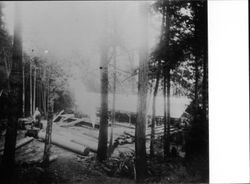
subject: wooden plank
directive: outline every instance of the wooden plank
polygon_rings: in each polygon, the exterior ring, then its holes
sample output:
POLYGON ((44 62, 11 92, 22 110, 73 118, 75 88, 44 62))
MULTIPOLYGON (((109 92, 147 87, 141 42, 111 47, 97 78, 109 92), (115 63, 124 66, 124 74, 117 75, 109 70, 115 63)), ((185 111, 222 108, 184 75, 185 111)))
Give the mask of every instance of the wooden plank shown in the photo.
POLYGON ((77 120, 77 118, 75 118, 74 114, 64 114, 60 116, 62 117, 61 121, 65 121, 64 122, 68 120, 68 119, 72 119, 77 120))
POLYGON ((64 110, 60 111, 60 113, 53 119, 53 123, 54 122, 58 121, 58 118, 63 114, 64 110))
POLYGON ((82 122, 86 122, 86 118, 80 118, 82 119, 78 119, 69 123, 64 123, 59 126, 63 127, 68 127, 73 126, 78 123, 82 122))
POLYGON ((114 124, 115 126, 119 126, 131 129, 135 129, 135 126, 131 124, 126 123, 122 123, 116 122, 114 124))

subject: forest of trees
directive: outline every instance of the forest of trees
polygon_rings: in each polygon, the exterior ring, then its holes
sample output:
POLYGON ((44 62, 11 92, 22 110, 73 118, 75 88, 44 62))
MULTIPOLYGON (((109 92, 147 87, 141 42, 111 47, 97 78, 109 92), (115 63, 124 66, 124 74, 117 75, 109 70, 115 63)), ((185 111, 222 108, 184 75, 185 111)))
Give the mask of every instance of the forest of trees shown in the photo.
MULTIPOLYGON (((170 126, 171 97, 171 91, 178 96, 187 96, 192 100, 186 111, 190 116, 188 120, 189 126, 185 130, 185 163, 192 165, 192 163, 199 163, 196 169, 201 170, 202 178, 201 182, 208 182, 208 157, 208 79, 207 0, 192 1, 174 0, 158 0, 152 4, 141 3, 140 10, 142 20, 141 33, 143 41, 138 50, 139 66, 132 75, 138 75, 138 92, 137 112, 135 130, 135 151, 134 156, 136 181, 140 182, 145 180, 148 176, 148 162, 158 157, 156 150, 157 140, 155 136, 156 116, 156 96, 162 92, 164 104, 164 133, 162 138, 163 160, 166 165, 172 162, 170 126), (152 50, 148 49, 147 31, 148 18, 154 14, 161 14, 161 30, 157 45, 152 50), (146 154, 146 146, 147 96, 150 89, 153 97, 151 121, 150 154, 146 154)), ((50 51, 46 50, 39 56, 35 54, 40 51, 32 50, 32 55, 28 55, 22 48, 22 36, 21 13, 18 6, 20 2, 15 4, 15 11, 14 34, 12 38, 9 34, 2 19, 4 4, 0 2, 0 111, 1 129, 6 129, 4 152, 1 166, 7 178, 12 179, 15 172, 15 150, 18 118, 32 116, 37 106, 48 123, 46 131, 45 149, 43 159, 46 167, 49 163, 53 113, 65 108, 73 109, 74 105, 67 88, 68 82, 61 67, 50 61, 50 51)), ((116 70, 116 58, 117 50, 124 48, 119 37, 119 31, 116 26, 118 20, 114 19, 113 26, 106 26, 110 29, 103 32, 102 44, 100 46, 100 88, 101 98, 99 138, 96 159, 102 163, 110 157, 113 143, 112 130, 109 141, 108 122, 109 117, 108 104, 108 94, 113 92, 113 102, 116 98, 116 71, 110 77, 109 70, 116 70), (112 60, 113 66, 109 67, 112 60)), ((112 106, 111 121, 115 123, 115 102, 112 106)))

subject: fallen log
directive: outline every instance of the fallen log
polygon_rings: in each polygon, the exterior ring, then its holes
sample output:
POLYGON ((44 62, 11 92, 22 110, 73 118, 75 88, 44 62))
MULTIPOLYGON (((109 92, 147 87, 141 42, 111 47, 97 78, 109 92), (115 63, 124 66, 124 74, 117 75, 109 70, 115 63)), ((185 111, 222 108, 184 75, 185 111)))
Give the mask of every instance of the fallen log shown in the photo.
MULTIPOLYGON (((54 133, 52 134, 51 143, 57 146, 73 152, 77 154, 84 155, 82 156, 87 156, 89 152, 89 148, 86 147, 86 146, 75 143, 68 139, 66 139, 62 136, 58 135, 55 135, 54 133)), ((45 138, 45 132, 40 131, 38 134, 38 138, 42 139, 43 141, 45 138)))
MULTIPOLYGON (((15 149, 16 149, 16 150, 29 143, 32 141, 33 141, 34 138, 32 137, 28 137, 24 138, 20 140, 17 141, 15 149)), ((3 152, 4 151, 4 147, 1 147, 0 150, 0 152, 3 152)))

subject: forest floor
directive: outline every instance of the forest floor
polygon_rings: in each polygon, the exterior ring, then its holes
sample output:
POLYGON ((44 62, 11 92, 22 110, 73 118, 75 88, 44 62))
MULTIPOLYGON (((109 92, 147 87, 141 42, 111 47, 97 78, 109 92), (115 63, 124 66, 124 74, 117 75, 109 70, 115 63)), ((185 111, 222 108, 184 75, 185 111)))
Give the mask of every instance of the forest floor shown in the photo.
MULTIPOLYGON (((124 150, 122 146, 117 148, 120 152, 113 155, 109 160, 103 163, 96 161, 95 154, 90 152, 89 156, 81 156, 56 146, 52 145, 51 151, 51 155, 58 156, 55 160, 51 162, 48 168, 44 169, 38 162, 39 159, 42 159, 44 147, 44 143, 36 139, 35 138, 32 142, 16 150, 16 158, 18 178, 17 176, 18 183, 33 184, 57 183, 64 184, 71 183, 75 184, 80 183, 96 184, 101 183, 120 183, 129 184, 135 183, 134 178, 134 165, 133 160, 134 158, 133 151, 128 154, 121 152, 124 150)), ((173 158, 166 163, 162 158, 162 144, 161 140, 156 140, 156 156, 153 160, 148 158, 148 177, 144 183, 188 183, 197 182, 201 183, 202 179, 201 174, 199 173, 196 165, 200 162, 199 158, 190 165, 185 164, 185 163, 181 157, 177 157, 173 158)), ((25 131, 20 131, 18 135, 18 139, 24 137, 25 131)), ((133 147, 134 144, 130 144, 129 147, 133 147)))

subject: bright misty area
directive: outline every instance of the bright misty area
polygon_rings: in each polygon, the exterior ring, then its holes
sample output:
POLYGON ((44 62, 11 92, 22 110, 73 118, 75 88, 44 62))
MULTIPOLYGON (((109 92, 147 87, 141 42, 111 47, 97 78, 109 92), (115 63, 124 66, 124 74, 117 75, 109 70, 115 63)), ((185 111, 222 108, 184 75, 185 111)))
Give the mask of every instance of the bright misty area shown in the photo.
POLYGON ((207 1, 158 0, 154 1, 122 1, 28 2, 0 2, 0 165, 1 183, 144 183, 179 183, 208 182, 209 171, 208 138, 208 86, 207 43, 207 1))

